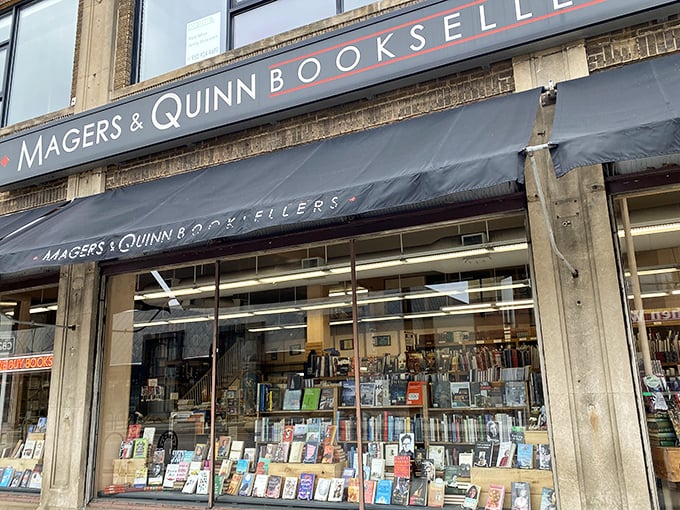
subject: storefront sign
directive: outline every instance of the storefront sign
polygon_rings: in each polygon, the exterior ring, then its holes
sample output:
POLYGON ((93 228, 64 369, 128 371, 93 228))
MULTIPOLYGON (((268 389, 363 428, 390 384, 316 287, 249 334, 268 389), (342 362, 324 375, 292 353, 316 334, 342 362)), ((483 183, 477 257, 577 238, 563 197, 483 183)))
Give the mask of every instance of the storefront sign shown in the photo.
POLYGON ((0 373, 11 373, 44 370, 48 370, 52 368, 53 362, 53 354, 33 355, 0 359, 0 373))
MULTIPOLYGON (((680 309, 663 309, 645 310, 644 315, 645 322, 655 323, 674 322, 680 320, 680 309)), ((631 319, 634 324, 638 323, 640 319, 640 311, 636 310, 631 310, 631 319)))
MULTIPOLYGON (((673 0, 447 0, 421 4, 281 50, 250 59, 147 93, 9 137, 0 143, 0 187, 84 169, 253 125, 280 119, 375 92, 392 89, 427 78, 439 76, 477 64, 468 61, 520 46, 621 17, 672 4, 673 0)), ((188 29, 187 50, 207 52, 212 38, 196 27, 188 29)))

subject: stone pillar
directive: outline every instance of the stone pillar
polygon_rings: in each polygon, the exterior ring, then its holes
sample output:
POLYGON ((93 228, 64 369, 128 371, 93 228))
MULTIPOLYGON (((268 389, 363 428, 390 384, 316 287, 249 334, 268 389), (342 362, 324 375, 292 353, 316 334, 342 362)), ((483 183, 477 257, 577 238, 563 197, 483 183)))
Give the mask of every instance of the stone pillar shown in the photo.
MULTIPOLYGON (((547 207, 544 213, 538 198, 536 185, 529 157, 525 169, 535 282, 545 390, 549 414, 550 435, 553 442, 555 478, 560 508, 569 510, 642 509, 652 507, 655 495, 650 474, 646 468, 642 437, 642 410, 635 394, 636 380, 627 336, 602 168, 598 166, 579 168, 556 180, 549 153, 544 150, 536 152, 536 163, 547 207), (549 242, 546 217, 554 233, 557 247, 579 274, 574 278, 567 266, 553 252, 549 242)), ((514 62, 515 78, 518 90, 523 90, 588 74, 584 45, 574 44, 522 57, 514 62)), ((555 106, 546 106, 539 111, 532 145, 548 142, 555 106)))
MULTIPOLYGON (((60 274, 57 321, 57 325, 75 325, 75 330, 58 328, 55 335, 53 365, 44 461, 44 470, 40 506, 40 510, 73 510, 82 508, 90 497, 88 472, 91 447, 90 428, 93 406, 93 384, 96 358, 98 303, 100 281, 98 267, 93 262, 62 267, 60 274)), ((75 72, 75 111, 81 112, 107 103, 110 97, 115 46, 114 42, 117 2, 94 0, 82 0, 75 72)), ((67 195, 69 199, 99 193, 105 190, 105 172, 102 168, 69 177, 67 195)))

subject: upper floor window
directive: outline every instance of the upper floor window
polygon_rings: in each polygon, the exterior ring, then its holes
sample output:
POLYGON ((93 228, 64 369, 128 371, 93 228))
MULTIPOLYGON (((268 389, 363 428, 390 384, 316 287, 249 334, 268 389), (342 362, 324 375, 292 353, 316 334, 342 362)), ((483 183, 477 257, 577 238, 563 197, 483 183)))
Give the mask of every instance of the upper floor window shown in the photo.
POLYGON ((19 6, 0 18, 0 69, 4 70, 0 75, 0 101, 3 125, 12 124, 67 107, 71 98, 78 6, 78 0, 44 0, 19 6))
POLYGON ((134 79, 142 81, 233 49, 370 3, 375 0, 277 0, 203 0, 199 2, 187 2, 183 0, 142 0, 140 4, 140 41, 138 51, 138 65, 134 79))

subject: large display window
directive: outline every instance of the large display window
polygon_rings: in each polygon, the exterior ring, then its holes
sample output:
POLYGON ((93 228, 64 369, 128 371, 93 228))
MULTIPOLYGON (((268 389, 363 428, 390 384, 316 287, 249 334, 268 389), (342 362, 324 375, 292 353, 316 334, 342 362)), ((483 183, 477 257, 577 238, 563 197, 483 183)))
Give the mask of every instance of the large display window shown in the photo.
POLYGON ((53 353, 56 312, 57 308, 57 286, 49 286, 0 294, 0 491, 40 492, 42 484, 42 471, 53 353))
POLYGON ((676 190, 653 192, 615 199, 617 235, 620 242, 625 282, 625 293, 634 343, 635 363, 640 375, 640 386, 654 471, 657 483, 660 506, 667 509, 680 508, 680 492, 676 489, 680 478, 680 471, 677 467, 680 460, 680 263, 679 212, 680 192, 676 190))
POLYGON ((428 506, 467 504, 531 499, 536 508, 552 494, 553 480, 524 216, 519 214, 375 235, 354 240, 323 243, 186 266, 112 276, 108 279, 97 463, 97 490, 101 496, 205 500, 253 505, 279 499, 428 506))

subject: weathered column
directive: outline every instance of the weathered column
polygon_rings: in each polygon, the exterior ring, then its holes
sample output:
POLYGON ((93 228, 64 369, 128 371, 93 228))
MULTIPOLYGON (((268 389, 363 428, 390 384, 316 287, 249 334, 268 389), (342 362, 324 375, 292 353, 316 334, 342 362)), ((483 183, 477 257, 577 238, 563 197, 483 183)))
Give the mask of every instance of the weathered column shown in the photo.
MULTIPOLYGON (((627 336, 602 167, 598 166, 577 169, 556 180, 549 154, 543 149, 534 154, 547 208, 545 212, 539 201, 530 158, 525 169, 529 216, 543 361, 545 390, 549 406, 550 435, 553 441, 556 485, 561 508, 570 510, 639 509, 651 508, 655 497, 646 467, 641 436, 641 410, 635 394, 635 379, 627 336), (575 278, 566 264, 555 255, 549 241, 546 218, 555 236, 556 245, 566 259, 579 273, 575 278)), ((518 59, 514 62, 515 78, 518 90, 523 90, 589 74, 583 45, 573 44, 518 59)), ((546 106, 539 112, 532 145, 548 142, 555 106, 546 106)))
MULTIPOLYGON (((51 390, 50 394, 40 510, 73 510, 82 508, 90 496, 87 473, 91 448, 90 432, 97 325, 98 300, 100 279, 97 264, 87 263, 62 267, 60 273, 57 325, 75 325, 75 330, 58 328, 55 335, 51 390)), ((80 35, 75 70, 75 110, 79 112, 104 104, 109 100, 115 47, 113 33, 116 22, 117 2, 94 0, 81 0, 80 35)), ((67 194, 69 199, 99 193, 105 190, 105 174, 102 168, 69 177, 67 194)))

